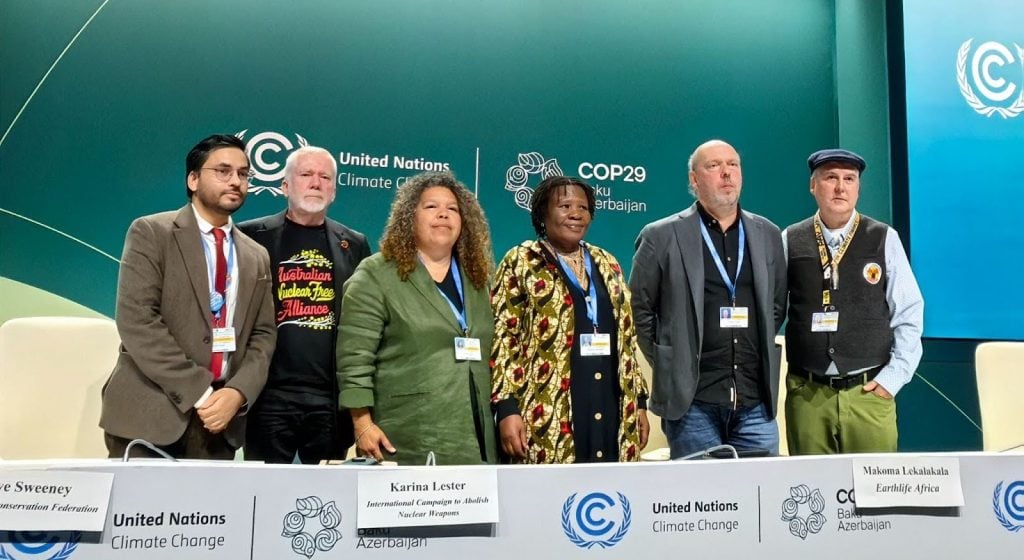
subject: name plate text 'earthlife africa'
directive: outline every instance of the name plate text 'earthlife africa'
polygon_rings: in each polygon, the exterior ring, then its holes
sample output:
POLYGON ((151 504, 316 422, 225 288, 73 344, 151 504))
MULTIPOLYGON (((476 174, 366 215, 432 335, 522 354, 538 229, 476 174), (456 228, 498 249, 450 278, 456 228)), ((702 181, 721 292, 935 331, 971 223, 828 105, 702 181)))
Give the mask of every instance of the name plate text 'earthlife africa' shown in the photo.
POLYGON ((964 505, 959 459, 954 457, 922 456, 908 457, 902 456, 852 458, 854 487, 857 508, 906 507, 951 507, 964 505))
POLYGON ((0 530, 11 531, 85 531, 98 532, 103 530, 111 494, 114 475, 110 473, 100 473, 36 470, 10 470, 0 469, 0 530))
POLYGON ((498 523, 498 498, 496 469, 489 468, 419 467, 408 469, 373 468, 360 471, 358 481, 357 525, 359 529, 371 528, 498 523))

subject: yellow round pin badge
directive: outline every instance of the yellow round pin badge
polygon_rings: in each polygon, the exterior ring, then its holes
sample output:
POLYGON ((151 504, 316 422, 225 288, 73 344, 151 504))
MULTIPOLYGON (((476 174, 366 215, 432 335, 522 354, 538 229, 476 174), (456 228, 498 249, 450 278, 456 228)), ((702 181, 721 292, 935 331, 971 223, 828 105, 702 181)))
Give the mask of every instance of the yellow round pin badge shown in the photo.
POLYGON ((863 276, 868 283, 875 285, 880 281, 882 273, 881 268, 877 263, 868 263, 863 270, 863 276))

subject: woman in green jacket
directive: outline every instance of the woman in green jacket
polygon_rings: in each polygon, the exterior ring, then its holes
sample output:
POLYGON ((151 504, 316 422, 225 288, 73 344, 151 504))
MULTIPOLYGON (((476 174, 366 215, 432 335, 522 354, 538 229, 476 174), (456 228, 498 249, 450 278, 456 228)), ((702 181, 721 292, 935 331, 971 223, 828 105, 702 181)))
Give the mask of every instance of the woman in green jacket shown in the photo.
POLYGON ((487 221, 475 197, 448 172, 427 172, 411 178, 397 192, 382 239, 380 252, 364 260, 345 284, 337 348, 340 406, 349 409, 353 419, 359 455, 406 464, 423 464, 432 451, 438 464, 473 464, 496 462, 495 433, 490 405, 490 376, 488 364, 494 327, 488 292, 488 278, 492 268, 492 251, 487 221))

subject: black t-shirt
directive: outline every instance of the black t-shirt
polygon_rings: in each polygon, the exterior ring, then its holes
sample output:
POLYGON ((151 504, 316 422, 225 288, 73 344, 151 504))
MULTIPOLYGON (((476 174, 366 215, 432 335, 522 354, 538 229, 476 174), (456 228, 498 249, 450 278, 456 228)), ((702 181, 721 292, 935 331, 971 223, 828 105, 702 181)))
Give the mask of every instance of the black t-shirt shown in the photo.
POLYGON ((277 392, 306 394, 311 398, 333 395, 335 385, 334 356, 334 331, 338 319, 335 314, 335 299, 340 296, 335 291, 333 264, 324 225, 309 227, 300 225, 286 219, 277 253, 271 247, 270 256, 273 272, 273 284, 278 338, 266 389, 277 392))

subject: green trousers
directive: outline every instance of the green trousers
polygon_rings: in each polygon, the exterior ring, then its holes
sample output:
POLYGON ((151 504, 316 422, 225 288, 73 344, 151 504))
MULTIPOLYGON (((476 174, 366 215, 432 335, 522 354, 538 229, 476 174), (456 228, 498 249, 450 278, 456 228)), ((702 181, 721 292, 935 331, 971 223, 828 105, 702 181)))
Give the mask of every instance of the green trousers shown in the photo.
POLYGON ((787 379, 787 393, 785 405, 786 427, 789 455, 852 453, 879 453, 896 451, 898 438, 895 400, 882 398, 870 392, 864 392, 861 384, 847 389, 834 389, 791 374, 787 379))

